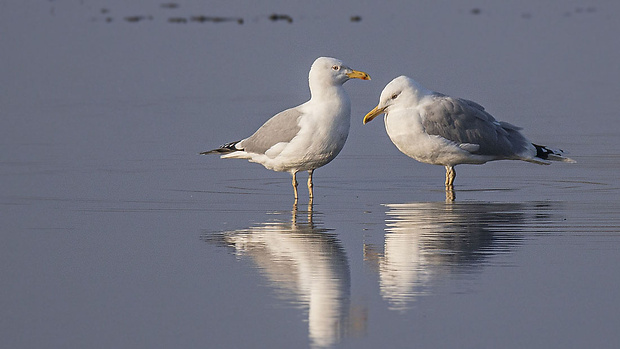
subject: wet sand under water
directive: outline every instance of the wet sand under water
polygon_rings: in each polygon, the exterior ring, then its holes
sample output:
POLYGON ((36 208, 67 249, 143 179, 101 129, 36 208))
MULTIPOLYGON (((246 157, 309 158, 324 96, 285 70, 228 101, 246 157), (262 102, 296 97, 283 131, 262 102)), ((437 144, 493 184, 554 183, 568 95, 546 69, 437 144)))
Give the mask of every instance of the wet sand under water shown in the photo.
POLYGON ((508 5, 441 2, 413 5, 403 2, 330 9, 274 2, 235 9, 233 5, 217 4, 209 11, 196 4, 178 2, 178 8, 145 1, 130 5, 111 3, 4 5, 0 20, 7 32, 0 40, 5 63, 0 68, 0 100, 4 112, 0 124, 0 219, 2 223, 0 262, 2 324, 0 334, 7 347, 121 348, 152 347, 390 347, 615 348, 620 344, 618 312, 620 277, 613 267, 620 264, 619 121, 616 110, 619 53, 615 47, 620 7, 603 2, 540 5, 536 2, 508 5), (376 105, 382 87, 400 73, 410 75, 428 87, 479 102, 500 120, 518 124, 532 141, 566 149, 578 163, 543 166, 511 161, 457 167, 456 201, 445 203, 444 168, 415 162, 398 152, 388 139, 380 120, 362 127, 362 116, 376 105), (321 54, 335 56, 373 76, 370 82, 351 81, 345 85, 353 104, 351 132, 344 150, 332 163, 314 172, 315 198, 309 206, 303 189, 298 205, 293 204, 290 176, 242 161, 199 156, 199 152, 249 135, 274 113, 307 100, 307 71, 312 61, 321 54), (197 15, 245 19, 243 23, 170 23, 168 17, 188 18, 197 15), (153 16, 153 20, 121 20, 136 15, 153 16), (293 21, 268 19, 273 14, 288 15, 293 21))

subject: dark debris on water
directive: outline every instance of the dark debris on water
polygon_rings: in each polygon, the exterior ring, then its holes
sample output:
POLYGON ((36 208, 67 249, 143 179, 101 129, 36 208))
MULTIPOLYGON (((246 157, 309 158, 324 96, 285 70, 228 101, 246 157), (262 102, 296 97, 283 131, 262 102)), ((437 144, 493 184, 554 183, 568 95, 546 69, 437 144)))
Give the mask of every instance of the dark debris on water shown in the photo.
POLYGON ((275 22, 278 21, 287 21, 288 23, 292 23, 293 21, 292 17, 286 14, 278 14, 274 13, 269 16, 269 18, 270 20, 275 22))
MULTIPOLYGON (((235 17, 199 15, 187 15, 185 16, 166 16, 167 23, 184 24, 191 22, 198 23, 236 23, 241 25, 245 23, 245 19, 241 17, 235 17)), ((260 16, 257 18, 266 18, 272 22, 280 22, 293 23, 294 19, 291 15, 283 13, 275 13, 265 16, 260 16)), ((152 15, 128 15, 123 17, 123 20, 129 23, 137 23, 149 20, 155 20, 156 16, 152 15)), ((99 8, 99 13, 104 16, 103 18, 91 17, 92 21, 98 21, 102 20, 108 23, 114 22, 113 11, 109 8, 99 8)), ((171 10, 175 10, 182 6, 176 2, 164 2, 159 5, 160 9, 171 10)), ((348 18, 350 22, 360 22, 362 18, 358 15, 352 15, 348 18)))
POLYGON ((181 23, 196 22, 200 23, 209 22, 217 23, 226 22, 236 22, 239 24, 243 24, 244 22, 243 18, 226 17, 208 16, 200 15, 198 16, 192 16, 188 18, 184 17, 172 17, 168 18, 168 22, 173 23, 181 23))
POLYGON ((190 17, 190 20, 194 22, 200 22, 198 23, 209 22, 217 23, 224 22, 238 22, 236 23, 241 24, 245 23, 243 18, 228 17, 208 16, 200 15, 198 16, 194 16, 190 17))
MULTIPOLYGON (((145 20, 153 20, 154 18, 154 17, 150 15, 146 16, 142 15, 135 15, 133 16, 126 16, 124 19, 128 22, 134 23, 139 22, 145 20)), ((109 18, 110 20, 111 22, 111 18, 109 18)))

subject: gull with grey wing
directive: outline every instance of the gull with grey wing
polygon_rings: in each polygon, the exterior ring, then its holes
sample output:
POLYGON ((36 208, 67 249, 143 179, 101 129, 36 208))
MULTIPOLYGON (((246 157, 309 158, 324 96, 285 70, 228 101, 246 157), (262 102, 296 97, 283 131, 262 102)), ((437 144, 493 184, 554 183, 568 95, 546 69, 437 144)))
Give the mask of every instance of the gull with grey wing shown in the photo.
POLYGON ((342 85, 351 78, 371 80, 367 73, 351 69, 338 59, 320 56, 312 65, 309 75, 309 84, 312 98, 305 103, 277 114, 260 127, 253 135, 242 140, 225 144, 218 148, 200 154, 220 154, 222 158, 239 158, 262 164, 265 168, 277 171, 291 172, 295 199, 298 198, 296 174, 300 171, 308 171, 308 182, 309 198, 313 198, 313 189, 312 176, 315 169, 325 165, 334 159, 344 146, 349 132, 351 107, 350 99, 342 85))
POLYGON ((380 114, 385 114, 384 120, 387 134, 399 150, 410 157, 421 162, 446 166, 446 190, 453 190, 453 185, 456 174, 454 167, 459 164, 480 164, 497 160, 521 160, 533 163, 548 165, 552 161, 575 162, 564 155, 562 150, 534 144, 521 134, 520 128, 509 123, 498 121, 480 105, 472 101, 452 97, 426 89, 410 77, 400 76, 388 83, 381 94, 379 104, 363 118, 364 125, 380 114))

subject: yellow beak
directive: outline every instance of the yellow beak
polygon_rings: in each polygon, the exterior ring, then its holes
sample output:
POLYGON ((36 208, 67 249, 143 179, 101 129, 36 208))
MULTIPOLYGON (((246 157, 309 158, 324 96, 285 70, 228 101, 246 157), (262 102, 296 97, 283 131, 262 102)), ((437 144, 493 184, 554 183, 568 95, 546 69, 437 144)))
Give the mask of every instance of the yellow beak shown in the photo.
POLYGON ((370 76, 366 73, 361 71, 352 70, 351 72, 346 75, 350 78, 356 78, 364 80, 371 80, 370 76))
POLYGON ((365 124, 371 121, 377 116, 384 113, 385 109, 385 107, 381 108, 380 109, 378 105, 377 107, 376 107, 368 113, 365 116, 363 120, 363 124, 365 124))

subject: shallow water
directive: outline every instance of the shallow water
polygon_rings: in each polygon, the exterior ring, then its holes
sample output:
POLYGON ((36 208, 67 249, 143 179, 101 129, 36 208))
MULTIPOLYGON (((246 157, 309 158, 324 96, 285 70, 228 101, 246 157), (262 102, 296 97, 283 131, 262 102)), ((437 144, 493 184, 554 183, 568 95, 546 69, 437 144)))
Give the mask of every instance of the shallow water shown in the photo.
POLYGON ((615 348, 620 345, 619 266, 620 258, 619 141, 616 103, 620 73, 617 45, 619 6, 604 2, 541 5, 536 2, 509 5, 441 2, 414 5, 396 0, 378 8, 368 3, 332 8, 274 2, 249 7, 220 2, 207 9, 194 2, 178 2, 178 7, 147 1, 133 3, 84 1, 79 3, 3 4, 0 12, 2 65, 0 95, 3 114, 0 120, 0 221, 1 337, 10 348, 329 347, 615 348), (496 118, 520 125, 531 140, 566 149, 578 163, 543 166, 509 161, 457 167, 456 202, 445 203, 444 168, 418 163, 399 153, 389 141, 380 119, 362 127, 361 117, 376 105, 382 86, 399 74, 409 74, 430 88, 481 102, 496 118), (294 206, 289 174, 269 172, 257 164, 201 156, 197 153, 250 134, 273 113, 307 99, 306 70, 319 55, 333 55, 372 75, 373 80, 346 83, 353 105, 351 134, 341 155, 314 175, 316 199, 310 205, 302 185, 300 202, 294 206), (243 24, 233 21, 191 21, 197 15, 244 19, 243 24), (290 16, 293 21, 269 19, 273 13, 290 16))

